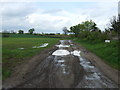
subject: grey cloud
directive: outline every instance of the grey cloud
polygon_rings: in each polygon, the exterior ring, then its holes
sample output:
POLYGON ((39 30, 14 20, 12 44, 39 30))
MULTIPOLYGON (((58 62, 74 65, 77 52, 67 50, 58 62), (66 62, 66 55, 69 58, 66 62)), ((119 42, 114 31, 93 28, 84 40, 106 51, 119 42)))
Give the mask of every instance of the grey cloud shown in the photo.
POLYGON ((36 7, 31 5, 32 4, 22 3, 4 3, 2 6, 2 16, 12 18, 12 17, 15 18, 16 17, 20 17, 27 16, 27 15, 32 13, 35 12, 36 7))
MULTIPOLYGON (((112 17, 117 10, 115 11, 113 10, 114 6, 112 6, 104 4, 104 6, 101 4, 91 8, 87 7, 86 9, 78 9, 79 12, 75 11, 73 12, 60 9, 53 9, 43 10, 38 7, 37 8, 34 4, 28 3, 5 3, 7 4, 3 4, 2 10, 3 12, 2 16, 3 29, 14 30, 22 29, 26 31, 24 32, 27 32, 27 30, 34 27, 36 32, 62 32, 62 27, 66 26, 67 27, 75 25, 82 22, 83 21, 87 19, 92 19, 101 27, 106 24, 106 21, 110 18, 108 17, 112 17)), ((76 10, 76 8, 72 8, 75 10, 76 10)))
POLYGON ((34 13, 36 9, 36 7, 30 3, 3 3, 2 6, 2 30, 12 30, 10 29, 14 30, 23 29, 21 28, 26 29, 31 28, 31 27, 27 21, 28 20, 26 20, 28 15, 34 13))

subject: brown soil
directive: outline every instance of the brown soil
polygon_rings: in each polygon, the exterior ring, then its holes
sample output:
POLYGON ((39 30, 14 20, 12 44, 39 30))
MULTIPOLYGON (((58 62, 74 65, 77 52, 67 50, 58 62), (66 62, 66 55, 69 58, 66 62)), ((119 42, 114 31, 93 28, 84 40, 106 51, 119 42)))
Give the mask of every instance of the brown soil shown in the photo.
POLYGON ((15 68, 15 72, 7 79, 3 81, 3 88, 86 88, 88 85, 88 88, 111 88, 117 88, 120 83, 119 81, 118 83, 118 70, 116 70, 112 68, 106 64, 98 57, 94 54, 90 52, 83 47, 77 44, 75 44, 68 40, 67 40, 63 42, 63 45, 70 45, 70 47, 65 47, 61 48, 69 51, 70 52, 71 52, 75 50, 80 50, 82 54, 81 55, 81 56, 76 56, 71 54, 66 56, 55 56, 51 54, 55 51, 55 50, 60 49, 55 46, 49 49, 47 49, 35 56, 31 59, 20 65, 15 68), (85 67, 80 64, 82 59, 86 62, 90 62, 90 65, 95 68, 89 68, 85 69, 85 67), (100 73, 99 77, 92 77, 94 76, 89 77, 91 75, 97 74, 100 73), (58 62, 59 60, 63 60, 65 62, 58 62), (87 76, 90 78, 88 79, 84 78, 87 76), (82 55, 83 58, 81 58, 82 55))

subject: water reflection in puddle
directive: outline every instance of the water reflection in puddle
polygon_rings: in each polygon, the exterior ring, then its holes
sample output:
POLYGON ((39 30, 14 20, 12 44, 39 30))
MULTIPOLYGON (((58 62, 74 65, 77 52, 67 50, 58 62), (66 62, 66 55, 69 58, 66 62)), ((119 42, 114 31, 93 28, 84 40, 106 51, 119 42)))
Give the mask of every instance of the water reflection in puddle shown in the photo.
POLYGON ((72 52, 70 53, 73 54, 75 56, 80 56, 80 52, 82 51, 75 50, 72 52))
POLYGON ((88 80, 99 80, 100 78, 100 77, 96 72, 87 76, 85 76, 85 79, 88 80))
POLYGON ((80 56, 79 55, 80 65, 84 66, 83 67, 87 72, 88 69, 92 69, 90 70, 95 69, 95 66, 91 65, 91 64, 88 60, 84 59, 80 56))
POLYGON ((69 55, 71 53, 67 50, 61 50, 63 49, 60 50, 56 50, 55 53, 54 51, 52 55, 59 56, 69 55))
POLYGON ((40 46, 38 47, 44 47, 48 46, 48 43, 45 43, 40 46))
POLYGON ((58 60, 58 63, 64 63, 64 60, 58 60))
POLYGON ((69 54, 76 56, 80 56, 80 52, 82 51, 75 50, 71 52, 70 52, 67 50, 61 49, 56 50, 55 53, 54 51, 52 55, 58 56, 71 55, 69 54))
POLYGON ((40 46, 34 46, 31 48, 36 48, 45 47, 49 45, 48 43, 45 43, 40 46))
POLYGON ((59 44, 61 45, 55 45, 60 48, 66 47, 70 47, 70 45, 65 45, 59 44))

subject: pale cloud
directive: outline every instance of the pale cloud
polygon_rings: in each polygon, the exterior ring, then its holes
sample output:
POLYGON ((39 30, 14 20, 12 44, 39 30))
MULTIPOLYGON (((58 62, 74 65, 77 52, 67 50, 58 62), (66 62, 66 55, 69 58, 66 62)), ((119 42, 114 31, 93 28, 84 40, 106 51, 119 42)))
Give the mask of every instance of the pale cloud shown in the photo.
POLYGON ((29 14, 35 12, 36 8, 30 6, 33 4, 28 3, 30 4, 26 3, 2 3, 2 8, 1 6, 2 10, 2 15, 6 17, 12 17, 10 18, 15 17, 13 18, 17 17, 21 17, 29 14))
POLYGON ((2 22, 0 26, 2 26, 2 30, 13 30, 17 31, 19 29, 26 29, 30 28, 30 24, 29 26, 28 22, 26 22, 26 18, 29 14, 34 13, 36 9, 30 6, 29 5, 31 4, 21 3, 2 3, 1 8, 1 15, 0 15, 2 18, 1 22, 2 20, 2 22))
POLYGON ((68 27, 68 28, 73 25, 79 24, 81 20, 82 21, 86 19, 86 16, 82 16, 78 15, 65 11, 60 11, 58 15, 53 15, 50 13, 33 14, 29 15, 27 20, 31 25, 37 29, 40 29, 44 31, 51 32, 61 32, 63 27, 68 27))
POLYGON ((101 2, 99 3, 95 3, 97 4, 93 6, 95 7, 85 8, 77 8, 76 11, 78 13, 82 13, 83 15, 87 15, 87 20, 90 20, 91 19, 97 23, 98 27, 102 30, 104 30, 105 27, 106 29, 108 22, 109 24, 110 19, 114 16, 117 16, 118 14, 118 9, 117 11, 118 7, 117 4, 119 3, 115 2, 104 2, 106 3, 101 2))
POLYGON ((26 3, 2 3, 2 8, 0 8, 2 12, 2 14, 0 18, 2 19, 2 26, 1 23, 0 22, 0 27, 1 25, 3 29, 14 30, 22 29, 26 32, 31 28, 35 28, 35 31, 38 32, 62 32, 62 28, 65 27, 70 28, 70 26, 76 25, 86 20, 90 20, 91 19, 96 22, 100 29, 104 30, 104 29, 108 23, 111 17, 117 15, 117 0, 112 0, 109 2, 107 2, 103 3, 102 0, 100 0, 102 1, 98 3, 98 1, 95 6, 90 7, 90 6, 83 8, 82 7, 72 8, 68 10, 60 7, 58 8, 50 8, 49 6, 46 8, 45 9, 38 6, 36 6, 36 4, 30 2, 26 3))

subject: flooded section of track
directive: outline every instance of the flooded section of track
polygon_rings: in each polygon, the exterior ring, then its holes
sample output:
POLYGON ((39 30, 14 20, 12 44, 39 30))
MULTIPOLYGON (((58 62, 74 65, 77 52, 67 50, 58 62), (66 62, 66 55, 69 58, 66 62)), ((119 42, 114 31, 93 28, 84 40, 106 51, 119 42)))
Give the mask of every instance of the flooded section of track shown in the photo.
POLYGON ((82 56, 82 54, 85 54, 70 40, 60 40, 60 44, 55 46, 57 49, 50 53, 48 57, 47 57, 40 63, 38 65, 34 70, 33 72, 28 75, 27 74, 28 81, 27 81, 23 84, 18 87, 29 88, 66 88, 117 88, 117 85, 112 81, 101 73, 97 67, 98 66, 93 65, 92 62, 91 62, 82 56))

